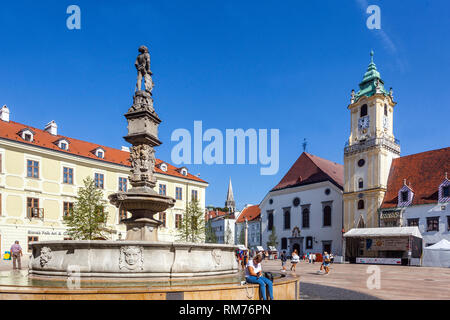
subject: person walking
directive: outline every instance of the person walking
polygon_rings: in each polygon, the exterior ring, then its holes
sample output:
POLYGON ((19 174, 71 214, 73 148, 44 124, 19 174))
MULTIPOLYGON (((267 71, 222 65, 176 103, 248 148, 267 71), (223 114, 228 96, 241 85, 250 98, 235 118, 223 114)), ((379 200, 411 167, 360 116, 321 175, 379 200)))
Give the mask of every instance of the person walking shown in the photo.
POLYGON ((299 256, 297 252, 297 248, 296 250, 295 248, 292 254, 291 262, 291 266, 290 270, 295 272, 296 270, 296 266, 299 261, 299 256))
POLYGON ((280 258, 282 266, 282 272, 286 272, 286 267, 287 257, 286 252, 284 249, 280 256, 280 258))
POLYGON ((316 254, 313 253, 312 256, 312 263, 314 264, 316 260, 316 254))
POLYGON ((13 264, 13 270, 16 270, 16 261, 17 261, 19 271, 21 268, 21 257, 23 256, 22 249, 19 243, 20 242, 16 240, 14 244, 11 246, 10 251, 12 256, 13 264))
POLYGON ((308 253, 308 259, 309 263, 312 263, 312 253, 308 253))
POLYGON ((330 257, 330 255, 326 252, 324 252, 323 259, 323 267, 325 271, 325 274, 329 274, 330 257))
POLYGON ((262 276, 262 268, 261 263, 263 259, 263 255, 258 253, 252 260, 249 260, 247 264, 245 277, 247 282, 254 284, 258 284, 260 289, 260 293, 263 300, 267 300, 266 293, 266 288, 267 288, 269 295, 270 300, 273 300, 273 286, 272 281, 262 276))

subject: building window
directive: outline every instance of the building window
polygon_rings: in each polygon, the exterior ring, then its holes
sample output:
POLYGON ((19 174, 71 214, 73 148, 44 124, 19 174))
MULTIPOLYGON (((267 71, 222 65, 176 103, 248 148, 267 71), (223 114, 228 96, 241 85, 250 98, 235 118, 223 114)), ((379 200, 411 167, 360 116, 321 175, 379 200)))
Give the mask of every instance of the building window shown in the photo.
POLYGON ((70 215, 73 211, 74 204, 71 202, 63 202, 63 217, 66 217, 70 215))
POLYGON ((308 208, 304 208, 302 214, 302 228, 309 228, 310 226, 310 217, 309 215, 310 213, 308 208))
POLYGON ((401 194, 401 202, 408 202, 409 198, 409 192, 407 191, 402 191, 401 194))
POLYGON ((182 200, 182 188, 180 187, 176 187, 176 200, 182 200))
POLYGON ((367 115, 367 104, 363 104, 365 105, 362 105, 360 112, 360 117, 363 117, 367 115))
POLYGON ((198 201, 198 191, 196 190, 192 190, 191 193, 191 201, 198 201))
POLYGON ((358 210, 360 210, 364 209, 365 204, 364 203, 364 199, 363 201, 362 199, 358 201, 358 206, 357 204, 358 210))
POLYGON ((281 249, 283 250, 287 249, 287 238, 281 238, 281 249))
POLYGON ((294 207, 298 207, 300 203, 300 198, 296 197, 293 199, 293 203, 294 207))
POLYGON ((39 207, 39 199, 37 198, 27 198, 27 217, 30 218, 42 218, 43 216, 42 211, 39 207))
POLYGON ((27 246, 28 248, 28 252, 31 252, 32 250, 30 244, 32 242, 40 241, 37 239, 39 239, 38 236, 28 236, 27 246))
POLYGON ((433 231, 439 231, 439 217, 428 217, 427 220, 427 230, 428 232, 433 231))
POLYGON ((284 229, 290 229, 290 208, 285 208, 284 211, 284 229))
POLYGON ((416 218, 412 219, 407 219, 407 222, 408 226, 419 226, 419 218, 416 218))
POLYGON ((177 229, 181 228, 182 215, 180 214, 175 214, 175 228, 179 228, 177 229))
POLYGON ((105 151, 103 149, 99 148, 95 150, 95 155, 99 158, 103 159, 105 155, 105 151))
POLYGON ((23 138, 25 141, 32 142, 33 138, 33 135, 30 133, 24 133, 23 136, 23 138))
POLYGON ((39 178, 39 161, 27 160, 27 177, 35 178, 39 178))
POLYGON ((273 228, 273 212, 268 212, 268 229, 270 232, 273 228))
POLYGON ((363 179, 361 178, 359 178, 358 183, 359 190, 360 189, 362 189, 364 185, 363 183, 363 179))
POLYGON ((159 219, 162 223, 162 225, 160 226, 165 227, 166 227, 166 214, 165 212, 161 212, 160 214, 159 212, 159 219))
POLYGON ((119 191, 126 192, 127 192, 127 178, 119 177, 119 191))
POLYGON ((73 169, 71 168, 64 167, 63 170, 63 183, 68 184, 73 184, 73 169))
POLYGON ((442 196, 446 198, 449 197, 450 197, 450 186, 443 186, 442 189, 442 196))
POLYGON ((94 178, 96 188, 103 189, 104 187, 104 175, 99 173, 95 173, 95 180, 94 178))
POLYGON ((328 205, 323 208, 323 226, 331 226, 331 207, 328 205))
POLYGON ((327 189, 325 189, 324 193, 326 194, 324 195, 328 195, 332 192, 331 191, 328 187, 327 189))
POLYGON ((126 209, 122 208, 120 208, 119 213, 119 222, 120 222, 125 219, 127 218, 127 213, 126 209))
POLYGON ((162 195, 166 195, 166 185, 164 184, 160 184, 159 187, 159 194, 162 195))
POLYGON ((306 237, 306 249, 312 249, 313 247, 313 238, 309 236, 310 237, 306 237))
POLYGON ((357 164, 358 164, 359 167, 363 167, 365 163, 365 160, 364 159, 360 159, 357 164))

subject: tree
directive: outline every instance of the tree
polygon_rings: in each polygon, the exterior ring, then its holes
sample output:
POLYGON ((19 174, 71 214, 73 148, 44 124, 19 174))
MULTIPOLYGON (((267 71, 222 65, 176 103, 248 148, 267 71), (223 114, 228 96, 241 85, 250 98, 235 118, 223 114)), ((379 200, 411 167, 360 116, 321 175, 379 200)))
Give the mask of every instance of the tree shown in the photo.
POLYGON ((86 177, 83 181, 84 187, 79 188, 73 210, 68 215, 64 217, 64 222, 67 224, 68 228, 67 232, 70 237, 77 240, 92 240, 106 237, 105 234, 110 232, 104 227, 107 221, 107 214, 104 209, 103 193, 100 189, 96 188, 94 180, 90 177, 86 177))
POLYGON ((198 201, 193 200, 187 206, 182 219, 180 227, 178 231, 178 236, 179 240, 186 242, 203 242, 205 237, 205 227, 204 212, 200 207, 198 201))
POLYGON ((277 238, 275 225, 274 227, 273 225, 271 234, 269 236, 268 243, 267 241, 267 246, 270 246, 277 247, 278 243, 277 238))
POLYGON ((214 231, 213 230, 211 222, 211 220, 208 220, 205 227, 205 242, 208 243, 217 243, 217 238, 214 231))

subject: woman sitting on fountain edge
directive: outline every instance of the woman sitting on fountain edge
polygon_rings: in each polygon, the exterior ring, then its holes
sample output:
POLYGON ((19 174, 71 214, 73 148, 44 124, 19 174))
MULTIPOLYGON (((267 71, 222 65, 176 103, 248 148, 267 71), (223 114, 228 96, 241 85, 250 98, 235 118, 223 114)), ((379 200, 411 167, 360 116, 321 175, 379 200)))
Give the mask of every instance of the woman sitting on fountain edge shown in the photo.
POLYGON ((272 281, 262 276, 262 271, 261 262, 263 259, 262 255, 259 252, 253 259, 249 260, 246 266, 245 274, 246 280, 249 283, 255 284, 259 284, 260 292, 263 300, 266 300, 266 285, 268 290, 271 300, 273 300, 273 288, 272 281))

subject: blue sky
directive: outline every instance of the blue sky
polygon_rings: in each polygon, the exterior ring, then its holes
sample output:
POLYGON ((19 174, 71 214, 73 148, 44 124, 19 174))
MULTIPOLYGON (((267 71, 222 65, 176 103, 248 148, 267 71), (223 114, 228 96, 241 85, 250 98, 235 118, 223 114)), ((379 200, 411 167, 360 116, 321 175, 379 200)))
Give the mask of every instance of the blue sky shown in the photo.
POLYGON ((302 152, 303 138, 308 140, 308 152, 343 164, 343 146, 349 134, 349 114, 347 108, 351 89, 357 89, 369 62, 370 49, 375 50, 375 62, 387 88, 392 86, 397 104, 394 115, 394 133, 401 142, 402 156, 449 146, 448 128, 450 92, 448 88, 450 71, 449 11, 450 4, 447 0, 398 1, 170 1, 19 1, 0 4, 0 103, 9 105, 12 120, 41 128, 52 119, 57 122, 60 134, 118 148, 127 144, 122 138, 126 133, 126 121, 123 115, 132 103, 136 72, 133 65, 139 45, 146 44, 150 49, 155 85, 153 92, 157 111, 163 121, 160 127, 160 138, 164 143, 156 151, 156 156, 169 162, 171 150, 175 143, 170 141, 171 133, 178 128, 193 130, 194 120, 202 120, 204 129, 253 128, 280 129, 280 169, 275 176, 260 176, 260 165, 188 165, 190 173, 199 173, 208 183, 206 204, 224 206, 228 180, 231 176, 238 208, 247 203, 258 204, 268 191, 275 186, 302 152), (71 3, 81 7, 81 30, 67 30, 66 25, 66 9, 71 3), (381 7, 381 30, 370 30, 365 26, 368 15, 364 11, 370 3, 381 7))

